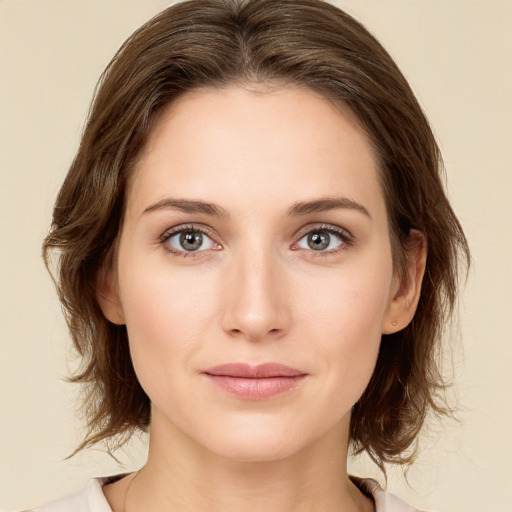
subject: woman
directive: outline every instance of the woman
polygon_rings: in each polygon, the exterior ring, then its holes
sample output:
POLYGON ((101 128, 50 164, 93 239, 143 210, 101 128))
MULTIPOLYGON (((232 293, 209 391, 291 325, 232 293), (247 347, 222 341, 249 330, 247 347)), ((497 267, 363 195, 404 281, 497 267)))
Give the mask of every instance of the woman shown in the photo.
POLYGON ((416 438, 428 412, 448 413, 442 401, 443 383, 437 364, 440 334, 456 298, 458 252, 468 255, 466 240, 442 188, 440 155, 429 125, 406 81, 382 46, 359 24, 337 8, 318 0, 193 0, 170 7, 137 31, 121 48, 102 77, 78 152, 56 202, 52 230, 44 244, 46 262, 54 250, 59 254, 58 287, 75 345, 83 359, 82 371, 73 379, 86 385, 89 433, 78 450, 104 440, 114 449, 138 429, 150 430, 148 462, 137 473, 91 480, 85 490, 36 510, 138 511, 169 510, 315 510, 399 512, 413 509, 379 488, 375 481, 348 476, 346 466, 348 451, 367 452, 378 465, 412 463, 416 438))

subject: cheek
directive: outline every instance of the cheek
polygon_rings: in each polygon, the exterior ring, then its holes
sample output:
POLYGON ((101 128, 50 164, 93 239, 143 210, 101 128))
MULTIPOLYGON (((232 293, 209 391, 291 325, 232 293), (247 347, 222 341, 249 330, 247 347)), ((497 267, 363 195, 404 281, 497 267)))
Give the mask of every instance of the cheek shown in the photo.
POLYGON ((120 280, 123 284, 121 291, 121 300, 126 321, 132 359, 137 375, 149 396, 153 398, 151 390, 165 389, 170 385, 179 385, 179 377, 184 371, 189 370, 195 353, 199 351, 207 338, 207 331, 211 325, 211 320, 214 315, 213 309, 212 290, 216 289, 206 275, 192 279, 185 272, 170 272, 169 266, 151 265, 144 272, 132 270, 137 267, 133 261, 124 261, 124 267, 120 265, 120 273, 126 269, 120 280))
POLYGON ((352 267, 349 272, 340 271, 337 276, 317 282, 316 293, 311 294, 311 288, 297 292, 303 305, 301 324, 306 333, 305 339, 315 340, 315 358, 318 358, 318 365, 328 377, 326 384, 333 394, 333 400, 347 400, 353 403, 357 401, 369 382, 375 366, 381 340, 384 315, 388 305, 389 293, 392 272, 390 261, 388 265, 352 267))

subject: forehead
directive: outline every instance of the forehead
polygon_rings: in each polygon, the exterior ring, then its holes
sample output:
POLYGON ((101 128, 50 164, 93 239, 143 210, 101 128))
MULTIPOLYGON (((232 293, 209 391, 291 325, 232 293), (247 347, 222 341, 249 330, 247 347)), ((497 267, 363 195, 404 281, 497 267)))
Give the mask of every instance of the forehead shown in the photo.
POLYGON ((313 197, 337 194, 371 203, 380 210, 383 202, 375 153, 367 136, 351 115, 322 96, 306 88, 290 87, 259 88, 233 85, 219 89, 202 89, 187 93, 171 104, 161 116, 140 155, 130 183, 128 197, 129 207, 142 212, 148 201, 156 201, 168 195, 182 195, 224 203, 233 209, 250 205, 259 210, 275 205, 313 197))

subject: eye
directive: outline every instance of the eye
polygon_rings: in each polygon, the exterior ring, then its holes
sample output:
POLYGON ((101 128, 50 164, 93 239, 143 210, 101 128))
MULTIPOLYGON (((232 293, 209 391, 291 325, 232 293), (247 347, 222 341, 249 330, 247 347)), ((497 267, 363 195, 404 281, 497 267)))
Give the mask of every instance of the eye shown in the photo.
POLYGON ((184 256, 189 256, 185 253, 190 253, 199 252, 210 249, 217 249, 221 247, 208 236, 207 229, 190 226, 185 227, 177 228, 165 233, 162 237, 161 241, 170 252, 184 256))
POLYGON ((345 230, 335 226, 321 226, 314 229, 310 230, 297 242, 296 247, 301 249, 312 250, 319 253, 335 253, 343 249, 352 244, 353 240, 351 235, 345 230))

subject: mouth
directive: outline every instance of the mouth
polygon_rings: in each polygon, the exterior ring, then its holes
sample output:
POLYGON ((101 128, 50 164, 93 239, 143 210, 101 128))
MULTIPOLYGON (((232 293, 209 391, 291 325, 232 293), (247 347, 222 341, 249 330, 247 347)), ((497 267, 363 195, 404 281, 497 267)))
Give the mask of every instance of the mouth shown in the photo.
POLYGON ((266 399, 292 391, 306 378, 308 374, 300 370, 276 363, 267 363, 255 366, 244 363, 231 363, 212 367, 202 373, 215 385, 222 390, 241 399, 252 400, 259 400, 266 399))

